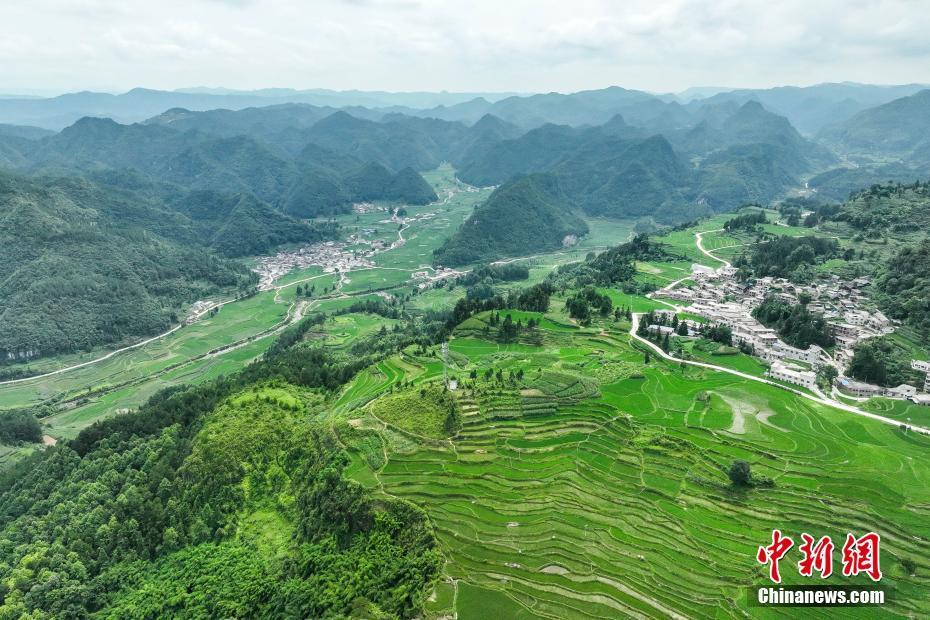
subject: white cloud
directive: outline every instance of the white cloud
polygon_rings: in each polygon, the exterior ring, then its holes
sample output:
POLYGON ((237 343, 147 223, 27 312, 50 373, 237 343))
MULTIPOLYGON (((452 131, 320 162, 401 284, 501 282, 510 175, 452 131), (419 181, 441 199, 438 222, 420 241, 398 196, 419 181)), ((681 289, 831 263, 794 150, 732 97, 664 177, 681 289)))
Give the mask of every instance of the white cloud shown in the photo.
POLYGON ((784 0, 777 2, 722 0, 533 1, 521 0, 159 0, 36 0, 0 5, 0 92, 22 89, 130 88, 136 86, 169 88, 205 83, 243 88, 274 86, 387 89, 509 90, 566 91, 613 84, 664 92, 701 84, 766 85, 848 80, 885 82, 930 82, 930 13, 910 0, 784 0))

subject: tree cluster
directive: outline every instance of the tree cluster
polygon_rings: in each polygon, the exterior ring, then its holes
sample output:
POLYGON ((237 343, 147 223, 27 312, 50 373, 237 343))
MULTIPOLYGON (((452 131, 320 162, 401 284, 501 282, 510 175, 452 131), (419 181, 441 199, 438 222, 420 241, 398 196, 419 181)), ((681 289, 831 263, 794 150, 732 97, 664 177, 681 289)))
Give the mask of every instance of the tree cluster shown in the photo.
POLYGON ((805 304, 791 304, 780 300, 773 296, 769 296, 758 306, 752 312, 752 316, 768 327, 776 330, 784 342, 801 349, 807 349, 812 343, 824 348, 832 347, 835 343, 833 330, 821 314, 811 312, 805 304))

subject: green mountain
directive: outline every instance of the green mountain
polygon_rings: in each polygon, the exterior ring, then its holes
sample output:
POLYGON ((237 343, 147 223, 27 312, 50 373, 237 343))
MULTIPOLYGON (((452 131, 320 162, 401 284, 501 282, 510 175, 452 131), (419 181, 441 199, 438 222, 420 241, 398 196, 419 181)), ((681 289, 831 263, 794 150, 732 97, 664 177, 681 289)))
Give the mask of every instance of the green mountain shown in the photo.
POLYGON ((80 350, 167 330, 184 304, 220 291, 251 286, 255 277, 244 266, 218 258, 200 247, 183 244, 152 231, 162 226, 181 238, 190 234, 188 219, 159 207, 155 201, 81 180, 33 180, 3 174, 0 178, 0 260, 6 271, 0 282, 0 360, 11 361, 80 350), (154 220, 161 224, 146 226, 154 220))
MULTIPOLYGON (((297 154, 243 133, 234 134, 236 123, 229 122, 218 136, 197 128, 179 130, 165 120, 144 124, 122 125, 108 119, 84 118, 60 133, 35 143, 13 142, 13 137, 0 140, 0 156, 12 167, 36 174, 85 174, 117 169, 131 169, 158 183, 175 185, 188 190, 209 190, 227 193, 252 193, 262 200, 294 216, 309 217, 347 211, 352 201, 384 199, 423 204, 435 199, 435 195, 424 190, 425 182, 412 178, 406 170, 393 182, 385 184, 379 174, 371 179, 359 178, 368 168, 357 158, 305 142, 297 154), (365 188, 364 199, 345 185, 345 177, 352 173, 351 185, 365 188), (387 194, 376 193, 380 186, 387 194)), ((281 115, 289 118, 294 110, 261 112, 259 119, 267 113, 282 127, 287 126, 281 115)), ((304 107, 296 107, 295 124, 311 121, 300 116, 304 107)), ((252 111, 243 111, 244 119, 259 123, 252 111)), ((187 116, 177 111, 181 128, 187 116)), ((198 123, 210 130, 215 128, 208 123, 198 123)), ((242 127, 248 123, 240 118, 242 127)))
POLYGON ((354 200, 365 201, 380 199, 384 200, 407 201, 416 204, 426 204, 438 199, 433 189, 416 171, 408 167, 401 170, 395 174, 377 163, 370 163, 349 174, 344 178, 343 182, 354 200))
POLYGON ((514 175, 549 170, 571 152, 592 139, 592 132, 561 125, 547 124, 532 130, 519 137, 498 142, 479 152, 469 153, 462 163, 458 173, 459 178, 473 185, 482 186, 498 185, 514 175))
POLYGON ((311 243, 332 238, 336 229, 327 224, 311 224, 282 213, 251 194, 224 194, 213 191, 196 191, 186 195, 177 204, 176 209, 191 219, 201 243, 221 254, 229 257, 252 256, 270 253, 280 245, 296 243, 311 243))
POLYGON ((733 103, 741 105, 749 101, 756 101, 775 113, 786 117, 794 127, 806 135, 813 136, 825 127, 848 119, 857 113, 869 108, 884 104, 898 98, 908 96, 926 87, 918 84, 898 85, 875 85, 846 82, 842 83, 826 83, 805 87, 785 86, 766 89, 737 89, 713 94, 707 98, 694 100, 689 103, 689 109, 701 108, 722 103, 733 103))
POLYGON ((770 201, 798 183, 800 174, 831 164, 835 159, 826 149, 801 137, 785 118, 770 113, 752 101, 740 107, 721 106, 695 126, 672 131, 665 135, 644 138, 641 130, 627 124, 625 117, 615 116, 602 126, 582 128, 546 124, 517 138, 501 141, 462 163, 458 176, 469 183, 485 186, 499 184, 514 174, 544 172, 556 175, 568 198, 589 213, 614 217, 650 215, 660 222, 674 223, 717 211, 729 210, 749 201, 770 201))
POLYGON ((537 174, 517 177, 498 188, 491 195, 434 254, 434 263, 455 266, 480 261, 495 260, 503 257, 523 255, 556 249, 571 241, 571 237, 583 235, 589 231, 586 223, 573 213, 571 207, 554 176, 537 174))
POLYGON ((395 121, 380 123, 355 117, 345 112, 337 112, 316 123, 305 135, 308 141, 327 149, 348 154, 361 161, 377 163, 394 170, 410 167, 420 171, 435 168, 442 160, 442 151, 432 135, 404 122, 395 121))
POLYGON ((802 137, 786 118, 770 112, 756 101, 750 101, 733 110, 717 110, 718 114, 709 115, 698 125, 690 129, 680 141, 673 134, 670 138, 675 145, 690 154, 706 155, 736 146, 763 145, 774 152, 778 152, 784 166, 793 174, 798 174, 835 163, 835 157, 824 147, 802 137))
POLYGON ((37 140, 54 134, 55 132, 38 127, 22 125, 6 124, 0 123, 0 136, 10 136, 28 139, 29 140, 37 140))
POLYGON ((896 183, 911 183, 916 179, 930 175, 930 166, 920 166, 914 167, 900 163, 892 163, 879 165, 862 165, 855 167, 841 167, 832 169, 812 177, 808 183, 809 187, 817 192, 817 197, 822 200, 839 202, 845 200, 865 187, 873 185, 891 182, 896 183))
POLYGON ((930 165, 930 88, 860 112, 843 122, 826 128, 818 136, 838 151, 867 160, 879 158, 892 158, 923 165, 930 165))

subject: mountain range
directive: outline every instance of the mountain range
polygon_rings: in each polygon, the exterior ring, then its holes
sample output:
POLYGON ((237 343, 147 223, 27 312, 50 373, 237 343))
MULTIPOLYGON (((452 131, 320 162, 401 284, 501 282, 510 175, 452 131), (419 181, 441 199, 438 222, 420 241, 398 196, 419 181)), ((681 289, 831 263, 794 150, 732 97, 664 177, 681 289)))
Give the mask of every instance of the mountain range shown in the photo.
POLYGON ((402 204, 426 204, 438 198, 420 173, 450 161, 461 180, 477 186, 500 186, 435 254, 436 263, 454 265, 555 249, 587 231, 583 217, 647 217, 660 224, 673 224, 754 202, 768 203, 807 183, 809 191, 834 201, 878 181, 915 179, 930 171, 930 92, 916 85, 889 87, 827 83, 816 87, 709 92, 688 97, 662 96, 615 87, 578 93, 468 98, 450 95, 366 98, 357 92, 341 97, 312 93, 319 105, 303 102, 305 91, 219 92, 166 92, 138 89, 120 96, 79 93, 50 99, 0 99, 0 120, 45 125, 0 124, 0 167, 8 170, 0 198, 5 248, 1 263, 11 275, 4 280, 0 353, 9 357, 78 350, 163 329, 186 302, 204 294, 250 287, 251 274, 227 259, 273 252, 278 246, 330 239, 337 231, 324 221, 306 221, 348 211, 355 202, 382 200, 402 204), (64 307, 43 300, 52 290, 69 291, 64 307), (49 245, 53 251, 37 256, 29 247, 49 245), (119 122, 128 108, 140 122, 119 122), (126 299, 119 311, 109 306, 115 298, 126 299), (71 118, 88 110, 108 115, 71 118), (153 276, 152 265, 169 266, 153 276), (87 338, 74 336, 83 324, 87 338), (201 270, 208 264, 216 277, 201 270))

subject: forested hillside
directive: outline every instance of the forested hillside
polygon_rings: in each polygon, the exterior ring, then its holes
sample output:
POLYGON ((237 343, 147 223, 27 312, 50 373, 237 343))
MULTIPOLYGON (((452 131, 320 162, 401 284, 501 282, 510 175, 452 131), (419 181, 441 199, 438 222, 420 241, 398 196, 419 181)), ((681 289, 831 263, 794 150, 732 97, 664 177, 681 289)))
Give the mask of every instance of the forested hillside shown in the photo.
POLYGON ((572 212, 573 206, 566 198, 556 178, 550 175, 527 175, 517 177, 500 187, 463 223, 461 228, 434 253, 434 263, 454 266, 474 262, 528 254, 555 249, 573 243, 576 237, 588 231, 587 225, 572 212))
POLYGON ((249 288, 256 278, 242 265, 215 257, 198 245, 177 241, 189 235, 190 220, 129 193, 116 191, 82 180, 32 180, 3 174, 0 178, 0 261, 6 275, 0 280, 0 358, 6 361, 87 349, 94 346, 161 331, 177 319, 182 305, 222 290, 249 288))
MULTIPOLYGON (((218 136, 198 130, 181 132, 161 124, 120 125, 108 119, 85 118, 57 135, 38 142, 33 150, 24 154, 30 162, 25 168, 31 172, 75 174, 105 168, 131 168, 158 182, 175 184, 188 189, 230 192, 247 191, 278 207, 286 197, 293 195, 295 186, 311 184, 311 177, 316 183, 331 182, 337 189, 328 197, 313 195, 314 201, 306 201, 301 215, 311 215, 333 208, 347 209, 351 202, 365 199, 353 192, 353 188, 361 185, 369 192, 380 187, 381 179, 364 179, 366 159, 334 155, 328 151, 302 152, 294 156, 244 134, 218 136), (350 174, 353 178, 351 185, 344 182, 350 174)), ((413 184, 411 194, 405 193, 411 185, 410 180, 392 185, 390 199, 421 203, 428 202, 434 197, 419 184, 413 184)))
POLYGON ((930 165, 930 90, 922 90, 914 94, 860 112, 842 123, 825 128, 819 137, 837 149, 868 160, 892 157, 908 162, 930 165))
POLYGON ((373 358, 340 359, 300 342, 300 336, 315 320, 309 319, 245 372, 201 387, 159 394, 139 411, 91 427, 72 442, 31 456, 0 479, 0 617, 195 617, 408 618, 417 616, 443 562, 425 512, 405 501, 375 497, 343 474, 348 462, 331 429, 312 422, 330 394, 373 358))
POLYGON ((650 215, 660 222, 673 223, 704 214, 732 209, 745 202, 770 201, 798 182, 799 174, 830 164, 834 158, 827 150, 801 137, 786 120, 763 109, 758 103, 751 102, 735 109, 725 109, 688 120, 683 127, 670 128, 660 136, 645 137, 616 115, 602 126, 583 128, 546 124, 517 138, 501 141, 464 159, 459 177, 475 185, 494 185, 518 173, 547 172, 558 176, 567 195, 589 213, 614 217, 650 215))

